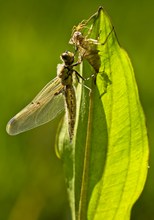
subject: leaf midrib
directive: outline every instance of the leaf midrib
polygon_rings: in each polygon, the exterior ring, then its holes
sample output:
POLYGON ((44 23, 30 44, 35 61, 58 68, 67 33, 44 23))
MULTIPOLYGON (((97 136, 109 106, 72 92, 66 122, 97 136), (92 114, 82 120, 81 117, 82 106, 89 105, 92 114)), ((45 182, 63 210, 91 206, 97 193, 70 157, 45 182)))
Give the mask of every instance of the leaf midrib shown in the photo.
POLYGON ((81 220, 86 219, 87 213, 87 197, 88 193, 87 191, 88 187, 87 182, 89 174, 89 169, 90 155, 91 137, 92 127, 93 103, 93 91, 91 91, 95 88, 92 85, 92 89, 89 94, 89 109, 88 118, 87 131, 85 147, 85 151, 83 165, 83 169, 81 185, 81 191, 79 204, 78 219, 79 220, 81 220))

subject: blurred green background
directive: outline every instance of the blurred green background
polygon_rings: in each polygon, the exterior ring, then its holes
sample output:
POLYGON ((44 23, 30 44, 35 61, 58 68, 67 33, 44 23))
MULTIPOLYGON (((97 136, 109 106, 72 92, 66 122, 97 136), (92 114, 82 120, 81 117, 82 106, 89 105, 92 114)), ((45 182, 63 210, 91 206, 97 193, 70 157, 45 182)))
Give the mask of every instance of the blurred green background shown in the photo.
POLYGON ((140 97, 146 115, 150 146, 150 167, 146 184, 143 192, 133 209, 131 220, 153 220, 154 212, 154 148, 152 147, 154 142, 154 88, 153 84, 154 80, 154 46, 153 42, 154 36, 154 30, 153 26, 154 18, 154 5, 153 0, 145 1, 136 1, 132 0, 126 1, 119 0, 113 1, 101 1, 97 0, 93 1, 85 0, 80 1, 68 0, 63 1, 59 0, 55 1, 47 0, 42 1, 38 0, 0 0, 0 75, 1 79, 0 92, 1 97, 0 130, 0 220, 69 220, 69 211, 64 180, 63 168, 60 160, 56 157, 54 146, 56 131, 60 117, 48 124, 14 137, 7 135, 5 128, 7 121, 26 105, 40 90, 49 81, 56 75, 56 66, 60 61, 59 56, 64 50, 74 50, 68 43, 73 25, 77 24, 84 19, 86 19, 94 13, 100 5, 104 6, 111 18, 121 44, 127 51, 132 61, 139 89, 140 97))

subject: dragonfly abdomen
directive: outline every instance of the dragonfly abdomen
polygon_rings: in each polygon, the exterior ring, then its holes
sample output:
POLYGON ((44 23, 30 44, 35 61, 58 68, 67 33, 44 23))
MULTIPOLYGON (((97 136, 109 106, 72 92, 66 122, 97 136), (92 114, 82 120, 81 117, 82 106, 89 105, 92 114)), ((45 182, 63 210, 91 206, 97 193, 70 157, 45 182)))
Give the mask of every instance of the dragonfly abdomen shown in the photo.
POLYGON ((70 139, 71 141, 72 139, 74 134, 74 130, 76 115, 76 100, 75 91, 73 85, 66 85, 64 94, 65 98, 66 106, 66 110, 68 121, 68 131, 70 139))

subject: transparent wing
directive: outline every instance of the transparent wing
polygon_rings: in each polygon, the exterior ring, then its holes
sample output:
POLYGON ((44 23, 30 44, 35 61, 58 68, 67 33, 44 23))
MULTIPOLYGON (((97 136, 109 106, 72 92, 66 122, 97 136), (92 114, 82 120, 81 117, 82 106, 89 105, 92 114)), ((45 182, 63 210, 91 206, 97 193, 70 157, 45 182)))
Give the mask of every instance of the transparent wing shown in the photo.
POLYGON ((41 125, 48 122, 53 119, 64 110, 64 101, 63 94, 61 93, 63 89, 63 85, 61 83, 60 78, 56 77, 46 85, 38 94, 32 101, 30 104, 29 104, 9 121, 6 128, 7 132, 11 135, 15 135, 20 133, 31 129, 41 125))

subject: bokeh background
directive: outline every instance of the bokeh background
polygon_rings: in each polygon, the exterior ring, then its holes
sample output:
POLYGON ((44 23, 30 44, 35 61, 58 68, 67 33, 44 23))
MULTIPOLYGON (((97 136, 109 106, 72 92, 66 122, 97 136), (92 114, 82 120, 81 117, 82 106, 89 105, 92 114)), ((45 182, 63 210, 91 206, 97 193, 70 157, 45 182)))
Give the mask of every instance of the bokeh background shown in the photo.
POLYGON ((40 90, 49 81, 56 75, 56 65, 60 62, 59 55, 64 51, 74 49, 68 43, 72 28, 76 24, 92 15, 100 5, 104 6, 111 18, 121 44, 127 51, 133 63, 141 100, 146 117, 149 136, 150 148, 150 167, 146 184, 143 192, 133 209, 131 220, 154 220, 154 149, 153 145, 154 141, 154 67, 154 30, 153 26, 154 20, 154 5, 153 0, 146 1, 122 0, 111 1, 69 0, 58 0, 54 1, 50 0, 0 0, 0 90, 0 96, 1 100, 0 105, 0 220, 69 220, 69 211, 64 180, 63 168, 61 162, 56 156, 54 146, 56 131, 60 117, 48 124, 17 136, 11 137, 6 133, 5 128, 7 121, 26 105, 40 90))

